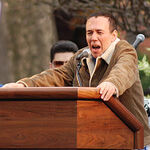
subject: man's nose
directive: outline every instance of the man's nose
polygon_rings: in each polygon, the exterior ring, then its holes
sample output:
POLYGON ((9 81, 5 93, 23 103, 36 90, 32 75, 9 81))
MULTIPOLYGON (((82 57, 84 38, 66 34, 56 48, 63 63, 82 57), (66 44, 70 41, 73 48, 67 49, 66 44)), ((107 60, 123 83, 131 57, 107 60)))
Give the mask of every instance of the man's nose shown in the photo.
POLYGON ((98 39, 98 36, 96 32, 95 31, 92 35, 92 40, 94 40, 94 41, 98 39))

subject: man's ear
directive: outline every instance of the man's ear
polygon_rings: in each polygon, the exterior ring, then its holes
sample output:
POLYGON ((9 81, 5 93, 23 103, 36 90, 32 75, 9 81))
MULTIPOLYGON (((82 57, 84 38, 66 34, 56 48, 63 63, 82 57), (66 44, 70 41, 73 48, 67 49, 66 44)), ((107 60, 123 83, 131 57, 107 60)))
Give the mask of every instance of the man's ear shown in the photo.
POLYGON ((116 30, 115 29, 112 33, 112 41, 113 43, 116 39, 118 35, 118 31, 116 30))

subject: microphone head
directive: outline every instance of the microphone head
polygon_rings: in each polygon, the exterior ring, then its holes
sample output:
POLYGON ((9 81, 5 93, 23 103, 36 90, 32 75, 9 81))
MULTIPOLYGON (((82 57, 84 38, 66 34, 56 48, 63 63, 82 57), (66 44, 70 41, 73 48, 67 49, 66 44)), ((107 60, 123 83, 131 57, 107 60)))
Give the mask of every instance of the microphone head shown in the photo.
POLYGON ((145 36, 142 34, 138 34, 136 37, 136 39, 139 39, 143 42, 145 40, 145 36))
POLYGON ((80 60, 84 57, 88 57, 90 50, 91 49, 84 49, 76 58, 76 60, 80 60))
POLYGON ((87 52, 89 54, 90 53, 90 49, 88 48, 87 48, 83 50, 83 52, 87 52))
POLYGON ((88 57, 89 54, 88 51, 84 51, 83 56, 82 54, 82 59, 84 57, 88 57))

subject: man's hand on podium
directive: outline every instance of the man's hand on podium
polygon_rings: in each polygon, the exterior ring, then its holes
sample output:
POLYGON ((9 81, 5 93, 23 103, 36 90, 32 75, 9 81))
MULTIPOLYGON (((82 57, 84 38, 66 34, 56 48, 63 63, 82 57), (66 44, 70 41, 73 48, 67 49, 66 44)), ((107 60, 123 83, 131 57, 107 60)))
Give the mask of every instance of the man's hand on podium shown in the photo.
POLYGON ((105 100, 103 101, 108 101, 111 97, 112 96, 117 93, 117 89, 115 85, 113 83, 109 82, 103 82, 96 87, 99 88, 100 88, 101 99, 105 100))
POLYGON ((1 88, 21 88, 25 87, 24 84, 18 83, 8 83, 2 86, 4 87, 1 88))

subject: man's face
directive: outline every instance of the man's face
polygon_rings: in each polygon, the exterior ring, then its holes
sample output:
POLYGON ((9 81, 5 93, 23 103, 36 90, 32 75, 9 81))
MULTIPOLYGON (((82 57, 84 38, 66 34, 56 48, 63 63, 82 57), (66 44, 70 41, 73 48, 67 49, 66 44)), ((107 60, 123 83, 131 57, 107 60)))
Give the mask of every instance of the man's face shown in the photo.
POLYGON ((108 18, 101 16, 97 17, 92 17, 87 20, 86 27, 86 39, 89 47, 93 56, 93 57, 97 58, 97 57, 102 55, 104 52, 116 38, 117 36, 117 31, 115 30, 112 32, 110 32, 109 22, 108 18))
POLYGON ((70 58, 75 54, 72 52, 58 52, 60 53, 55 53, 54 58, 51 65, 50 64, 50 68, 57 68, 61 66, 65 63, 70 60, 70 58))

